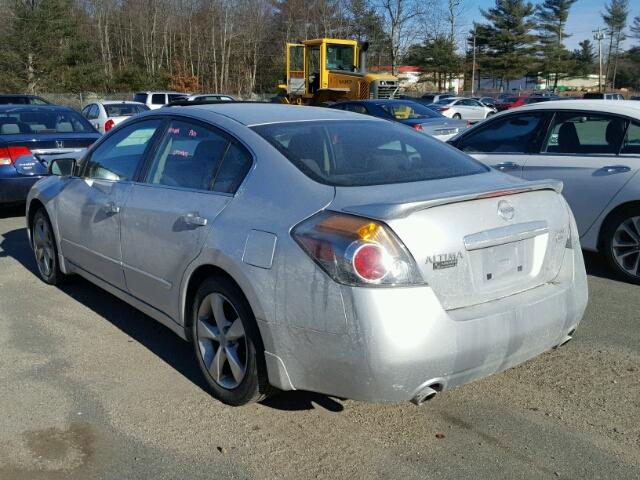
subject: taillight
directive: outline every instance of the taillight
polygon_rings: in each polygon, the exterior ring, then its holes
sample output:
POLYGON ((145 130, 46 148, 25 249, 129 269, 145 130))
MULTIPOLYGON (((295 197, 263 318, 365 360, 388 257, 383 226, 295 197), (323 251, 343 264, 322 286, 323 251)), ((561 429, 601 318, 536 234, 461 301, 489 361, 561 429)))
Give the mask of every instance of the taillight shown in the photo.
POLYGON ((441 112, 449 110, 449 107, 441 107, 437 109, 441 112))
POLYGON ((413 128, 418 131, 423 131, 423 127, 422 124, 415 124, 414 123, 413 128))
POLYGON ((114 123, 113 119, 108 119, 105 123, 104 128, 105 132, 106 132, 110 131, 115 125, 115 121, 114 123))
POLYGON ((25 146, 7 146, 9 147, 0 148, 0 165, 13 165, 18 158, 23 155, 31 155, 32 153, 30 149, 25 146))
POLYGON ((385 286, 423 284, 424 281, 411 254, 388 226, 370 219, 334 212, 324 211, 309 218, 294 228, 292 236, 308 255, 337 282, 353 286, 374 285, 385 286))

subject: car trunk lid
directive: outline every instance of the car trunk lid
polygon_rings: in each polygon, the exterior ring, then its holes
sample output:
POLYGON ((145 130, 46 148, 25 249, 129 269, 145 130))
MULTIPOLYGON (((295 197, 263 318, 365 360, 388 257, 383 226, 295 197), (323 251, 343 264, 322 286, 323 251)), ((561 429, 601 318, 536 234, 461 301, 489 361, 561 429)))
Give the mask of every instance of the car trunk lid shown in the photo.
POLYGON ((569 232, 568 211, 560 194, 561 184, 557 182, 513 182, 498 174, 474 175, 476 181, 470 184, 467 177, 391 186, 359 187, 371 190, 370 194, 386 199, 380 203, 352 203, 357 198, 363 198, 365 191, 351 192, 349 188, 339 188, 331 208, 382 220, 392 228, 412 254, 425 280, 433 289, 445 309, 454 309, 486 302, 518 293, 552 281, 559 273, 569 232), (394 187, 395 195, 388 187, 394 187))

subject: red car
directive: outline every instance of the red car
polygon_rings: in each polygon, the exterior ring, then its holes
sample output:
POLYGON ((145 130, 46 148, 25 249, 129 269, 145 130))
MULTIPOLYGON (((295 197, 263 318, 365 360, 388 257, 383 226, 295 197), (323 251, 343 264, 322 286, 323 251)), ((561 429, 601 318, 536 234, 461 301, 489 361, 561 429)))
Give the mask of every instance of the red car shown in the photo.
POLYGON ((504 98, 502 102, 495 104, 498 111, 506 110, 522 106, 524 105, 542 102, 559 99, 558 97, 544 96, 521 96, 517 97, 512 97, 504 98))

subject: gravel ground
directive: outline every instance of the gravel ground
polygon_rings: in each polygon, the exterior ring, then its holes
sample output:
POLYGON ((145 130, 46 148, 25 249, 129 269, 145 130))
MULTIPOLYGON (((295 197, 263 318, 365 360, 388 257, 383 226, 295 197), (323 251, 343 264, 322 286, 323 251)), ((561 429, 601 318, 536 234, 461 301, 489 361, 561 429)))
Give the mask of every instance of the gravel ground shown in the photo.
POLYGON ((446 392, 419 408, 410 404, 372 404, 342 400, 304 392, 284 393, 264 403, 236 409, 224 406, 207 394, 189 345, 146 316, 80 278, 61 289, 39 282, 19 210, 5 211, 0 216, 0 479, 198 479, 415 478, 592 478, 623 479, 640 478, 640 287, 611 280, 596 255, 587 255, 591 304, 574 340, 566 346, 483 381, 446 392))

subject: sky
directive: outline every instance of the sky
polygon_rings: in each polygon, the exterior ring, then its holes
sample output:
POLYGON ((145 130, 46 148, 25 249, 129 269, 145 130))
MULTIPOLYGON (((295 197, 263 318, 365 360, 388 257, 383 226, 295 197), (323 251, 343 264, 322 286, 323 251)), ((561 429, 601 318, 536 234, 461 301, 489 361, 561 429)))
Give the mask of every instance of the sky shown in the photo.
MULTIPOLYGON (((578 48, 578 43, 588 37, 593 43, 593 30, 604 26, 601 15, 607 0, 578 0, 572 7, 569 16, 567 26, 567 32, 572 35, 565 43, 567 47, 571 50, 578 48)), ((480 13, 480 8, 486 9, 495 5, 495 0, 463 0, 465 6, 464 11, 465 23, 472 24, 474 20, 478 22, 484 21, 480 13)), ((630 0, 630 12, 628 22, 630 24, 634 16, 640 15, 640 3, 636 0, 630 0)), ((542 0, 529 0, 533 3, 542 3, 542 0)))

